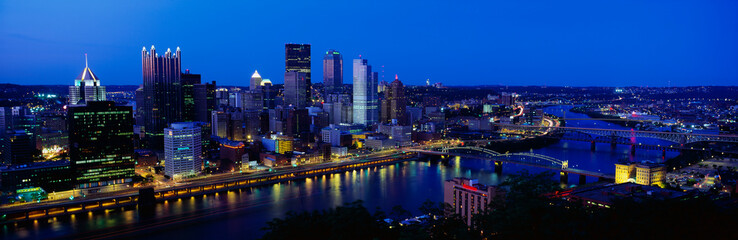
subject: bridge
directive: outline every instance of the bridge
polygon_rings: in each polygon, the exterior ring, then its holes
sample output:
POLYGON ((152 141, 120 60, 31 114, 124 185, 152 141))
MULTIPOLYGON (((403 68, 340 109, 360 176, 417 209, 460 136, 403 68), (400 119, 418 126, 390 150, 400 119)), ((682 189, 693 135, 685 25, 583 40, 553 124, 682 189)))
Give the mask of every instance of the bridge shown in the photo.
POLYGON ((410 152, 415 152, 420 154, 450 156, 457 156, 467 158, 471 158, 487 160, 492 160, 495 164, 495 170, 499 175, 502 171, 503 163, 509 163, 535 167, 558 171, 560 172, 560 179, 562 183, 568 183, 568 174, 570 173, 579 175, 579 184, 586 184, 586 176, 595 177, 602 179, 614 179, 614 175, 579 169, 569 167, 567 160, 560 160, 549 156, 532 153, 507 153, 503 154, 485 148, 465 146, 457 147, 446 147, 431 149, 425 149, 411 148, 404 150, 410 152))
POLYGON ((657 120, 642 119, 616 118, 561 118, 561 120, 568 121, 572 121, 576 120, 577 121, 613 121, 632 122, 653 122, 657 120))
POLYGON ((530 136, 542 136, 558 138, 567 140, 582 141, 590 142, 593 151, 595 147, 595 143, 610 143, 613 147, 618 144, 627 145, 631 145, 631 153, 634 153, 636 148, 641 148, 661 150, 665 154, 666 151, 674 151, 689 150, 691 149, 683 146, 686 144, 700 142, 721 142, 738 143, 738 135, 720 135, 649 131, 608 129, 596 128, 564 127, 554 127, 523 125, 499 124, 494 123, 496 131, 503 130, 514 131, 506 133, 511 134, 530 136), (645 138, 656 139, 674 143, 672 146, 651 145, 645 145, 637 142, 637 138, 645 138))
POLYGON ((560 127, 552 127, 525 125, 498 124, 495 123, 494 125, 501 129, 515 130, 529 132, 568 133, 581 133, 589 135, 590 138, 604 137, 631 138, 650 138, 662 140, 680 144, 685 144, 699 142, 725 142, 738 143, 738 135, 722 135, 702 134, 667 132, 632 130, 605 129, 599 128, 560 127))

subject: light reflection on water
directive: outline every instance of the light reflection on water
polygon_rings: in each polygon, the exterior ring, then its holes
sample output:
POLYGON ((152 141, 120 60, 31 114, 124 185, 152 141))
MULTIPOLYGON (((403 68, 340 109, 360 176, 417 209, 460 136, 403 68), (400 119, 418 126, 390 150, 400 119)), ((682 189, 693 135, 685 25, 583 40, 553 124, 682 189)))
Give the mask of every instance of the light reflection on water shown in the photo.
MULTIPOLYGON (((373 210, 378 207, 387 212, 395 205, 401 205, 417 214, 417 209, 424 200, 443 201, 443 180, 458 177, 476 178, 485 184, 498 184, 504 181, 506 175, 526 169, 535 174, 544 170, 505 163, 502 176, 494 174, 494 164, 490 161, 452 157, 447 164, 428 161, 413 161, 315 177, 266 186, 176 200, 172 200, 156 205, 154 220, 141 220, 136 208, 118 209, 106 212, 84 213, 26 224, 2 227, 2 239, 14 239, 68 237, 75 233, 93 236, 104 233, 115 233, 124 229, 139 229, 145 226, 155 226, 159 223, 173 222, 170 227, 138 232, 137 239, 189 238, 210 238, 215 233, 221 233, 241 239, 252 239, 261 236, 261 229, 271 219, 284 216, 287 211, 320 210, 361 199, 369 210, 373 210)), ((588 142, 562 141, 551 146, 533 150, 533 152, 569 161, 571 166, 576 168, 607 173, 614 173, 614 163, 622 159, 645 160, 661 160, 661 152, 638 149, 631 159, 628 146, 619 146, 611 150, 609 144, 597 144, 596 151, 592 152, 588 142)), ((568 182, 575 183, 578 177, 572 173, 568 182)), ((573 113, 566 113, 569 118, 584 118, 573 113)), ((583 121, 578 125, 589 124, 594 125, 593 121, 583 121)), ((643 140, 648 142, 658 144, 659 140, 643 140)), ((677 153, 669 153, 666 157, 674 157, 677 153)))

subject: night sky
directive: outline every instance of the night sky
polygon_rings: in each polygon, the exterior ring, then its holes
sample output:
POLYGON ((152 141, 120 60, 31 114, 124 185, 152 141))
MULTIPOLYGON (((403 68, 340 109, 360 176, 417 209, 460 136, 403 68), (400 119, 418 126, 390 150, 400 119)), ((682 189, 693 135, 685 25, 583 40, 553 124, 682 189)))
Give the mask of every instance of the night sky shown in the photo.
POLYGON ((204 81, 217 81, 219 85, 248 85, 248 79, 255 69, 275 83, 283 83, 285 43, 312 43, 313 82, 322 82, 322 57, 327 49, 336 49, 344 55, 344 83, 351 83, 351 60, 361 55, 388 81, 396 74, 408 85, 424 84, 426 78, 449 85, 629 86, 737 85, 738 81, 738 1, 621 0, 617 1, 360 1, 271 1, 236 1, 213 4, 208 1, 0 1, 0 83, 70 85, 84 67, 84 53, 88 53, 90 67, 102 80, 103 85, 141 85, 141 48, 155 45, 159 53, 178 46, 182 48, 182 68, 202 74, 204 81))

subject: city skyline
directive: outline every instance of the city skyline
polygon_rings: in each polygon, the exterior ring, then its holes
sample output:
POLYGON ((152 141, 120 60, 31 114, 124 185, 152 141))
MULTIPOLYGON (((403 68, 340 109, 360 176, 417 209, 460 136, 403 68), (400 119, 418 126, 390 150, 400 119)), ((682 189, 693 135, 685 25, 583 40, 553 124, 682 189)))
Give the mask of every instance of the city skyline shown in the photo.
POLYGON ((730 227, 738 224, 738 83, 738 2, 731 0, 703 2, 662 1, 478 1, 238 1, 216 2, 131 0, 122 2, 75 0, 60 2, 0 1, 0 169, 0 235, 5 239, 206 239, 216 236, 226 239, 615 239, 643 237, 727 239, 737 235, 730 227), (702 222, 678 229, 695 218, 702 222))
MULTIPOLYGON (((203 81, 217 81, 223 85, 248 86, 248 79, 235 77, 256 70, 276 84, 283 83, 283 43, 307 43, 313 45, 312 58, 320 59, 328 49, 339 50, 348 62, 361 56, 371 59, 380 73, 380 80, 390 81, 393 74, 403 75, 407 85, 424 85, 426 79, 448 85, 643 86, 692 86, 696 82, 707 85, 733 85, 738 75, 738 53, 736 28, 738 20, 732 13, 738 3, 730 1, 714 3, 594 3, 576 1, 561 3, 532 3, 528 7, 515 3, 480 3, 474 6, 459 6, 448 3, 421 4, 377 2, 356 4, 326 3, 335 7, 329 14, 315 5, 287 4, 272 8, 272 3, 227 3, 212 5, 154 3, 124 5, 77 2, 61 4, 48 3, 40 7, 32 3, 1 3, 0 12, 0 55, 7 56, 0 61, 4 71, 0 83, 44 85, 62 85, 71 80, 67 76, 77 74, 84 54, 88 53, 97 75, 104 76, 107 85, 139 85, 136 49, 153 45, 181 48, 188 53, 183 59, 183 68, 203 76, 203 81), (349 18, 356 8, 380 13, 376 16, 398 16, 396 20, 367 17, 354 22, 369 26, 374 35, 353 30, 351 21, 338 21, 329 29, 320 29, 316 15, 336 14, 341 18, 349 18), (297 11, 309 13, 295 31, 279 31, 268 26, 289 24, 297 11), (65 9, 89 10, 96 22, 90 23, 87 18, 68 18, 65 9), (202 13, 204 21, 194 21, 177 17, 202 13), (247 17, 228 13, 254 8, 247 17), (78 38, 90 32, 96 32, 96 38, 78 38), (215 49, 211 46, 232 46, 228 49, 215 49), (212 20, 221 15, 229 15, 223 20, 212 20), (59 19, 51 23, 38 19, 59 19), (170 18, 166 21, 156 21, 160 18, 170 18)), ((311 68, 316 78, 311 83, 322 83, 322 62, 313 60, 311 68)), ((350 84, 351 71, 344 71, 344 84, 350 84)))

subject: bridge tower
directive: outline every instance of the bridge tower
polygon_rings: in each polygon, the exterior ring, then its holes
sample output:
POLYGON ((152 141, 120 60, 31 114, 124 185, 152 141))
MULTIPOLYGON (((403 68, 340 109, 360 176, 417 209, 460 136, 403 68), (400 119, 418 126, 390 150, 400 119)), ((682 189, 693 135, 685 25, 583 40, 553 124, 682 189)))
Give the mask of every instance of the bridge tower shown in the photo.
POLYGON ((579 177, 579 181, 578 184, 581 185, 587 184, 586 183, 586 175, 581 175, 580 173, 579 177))
POLYGON ((563 184, 568 184, 568 172, 562 171, 560 173, 560 182, 563 184))
POLYGON ((635 144, 631 144, 630 149, 630 154, 631 156, 635 156, 636 149, 636 145, 635 144))
POLYGON ((596 149, 596 144, 594 140, 593 141, 592 139, 590 148, 593 153, 596 149))
POLYGON ((610 142, 611 146, 611 149, 616 149, 617 145, 617 137, 614 132, 613 132, 610 138, 611 138, 610 142))
POLYGON ((496 174, 500 175, 502 174, 503 166, 503 162, 501 161, 494 161, 495 167, 494 166, 495 173, 498 173, 496 174))

